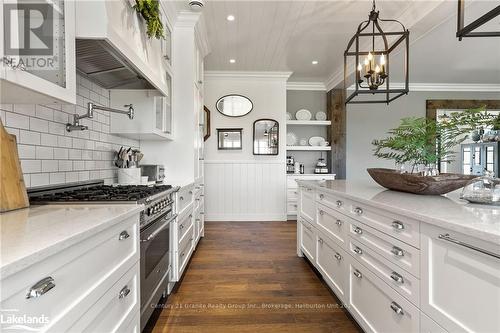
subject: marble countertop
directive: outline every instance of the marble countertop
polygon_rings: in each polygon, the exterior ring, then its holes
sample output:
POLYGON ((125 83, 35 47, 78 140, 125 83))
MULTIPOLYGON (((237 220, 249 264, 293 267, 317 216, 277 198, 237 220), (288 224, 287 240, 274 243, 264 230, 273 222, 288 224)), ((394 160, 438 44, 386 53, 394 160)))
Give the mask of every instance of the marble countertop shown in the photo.
POLYGON ((52 255, 125 219, 141 211, 144 206, 135 204, 107 204, 71 205, 42 205, 0 214, 0 276, 4 278, 52 255))
POLYGON ((310 181, 299 181, 299 184, 321 189, 363 203, 389 210, 394 213, 407 216, 431 224, 476 237, 483 240, 492 242, 500 245, 500 206, 494 206, 471 204, 459 198, 461 190, 441 196, 418 195, 388 190, 372 182, 352 182, 344 180, 310 181))

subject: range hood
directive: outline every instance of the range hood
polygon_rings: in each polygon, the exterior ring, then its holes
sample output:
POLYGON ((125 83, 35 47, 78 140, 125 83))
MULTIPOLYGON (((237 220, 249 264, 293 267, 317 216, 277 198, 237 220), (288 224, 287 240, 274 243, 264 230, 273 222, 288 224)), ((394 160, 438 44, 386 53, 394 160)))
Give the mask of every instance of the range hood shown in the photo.
POLYGON ((86 39, 76 39, 76 67, 79 72, 84 74, 103 87, 107 89, 155 89, 155 87, 138 72, 129 62, 129 61, 110 45, 106 40, 86 39))
POLYGON ((76 52, 76 65, 77 71, 84 74, 91 80, 108 89, 155 89, 164 95, 170 95, 170 83, 162 53, 162 44, 160 40, 148 39, 144 19, 134 9, 130 0, 111 1, 107 0, 75 1, 76 17, 75 42, 76 52))

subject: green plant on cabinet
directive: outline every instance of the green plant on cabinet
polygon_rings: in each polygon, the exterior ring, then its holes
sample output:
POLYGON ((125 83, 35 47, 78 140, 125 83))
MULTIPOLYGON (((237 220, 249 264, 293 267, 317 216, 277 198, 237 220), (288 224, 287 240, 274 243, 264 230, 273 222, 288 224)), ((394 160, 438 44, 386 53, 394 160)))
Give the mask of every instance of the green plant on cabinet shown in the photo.
POLYGON ((145 19, 147 26, 147 34, 149 38, 153 38, 160 39, 164 38, 164 28, 163 24, 161 20, 160 9, 160 4, 158 0, 135 0, 136 4, 132 7, 145 19))

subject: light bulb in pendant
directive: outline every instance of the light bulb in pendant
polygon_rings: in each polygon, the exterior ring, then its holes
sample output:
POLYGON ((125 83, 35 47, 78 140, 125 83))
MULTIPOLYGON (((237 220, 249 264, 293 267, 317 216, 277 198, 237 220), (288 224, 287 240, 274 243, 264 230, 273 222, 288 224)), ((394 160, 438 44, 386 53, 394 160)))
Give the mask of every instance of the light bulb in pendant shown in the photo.
POLYGON ((362 67, 361 63, 358 63, 357 69, 360 73, 362 69, 362 67))
POLYGON ((375 72, 378 73, 380 73, 380 68, 378 64, 375 68, 375 72))
POLYGON ((370 61, 373 59, 373 54, 372 56, 371 52, 369 52, 368 55, 367 59, 370 61))
POLYGON ((385 65, 386 63, 385 56, 382 54, 380 58, 380 63, 381 65, 385 65))

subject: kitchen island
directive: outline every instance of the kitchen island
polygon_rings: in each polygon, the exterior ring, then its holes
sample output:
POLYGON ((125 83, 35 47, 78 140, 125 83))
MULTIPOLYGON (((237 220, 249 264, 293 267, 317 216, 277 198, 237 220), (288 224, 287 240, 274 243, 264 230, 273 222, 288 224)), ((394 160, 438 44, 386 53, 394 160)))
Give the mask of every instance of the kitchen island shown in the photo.
POLYGON ((445 196, 423 196, 387 190, 373 183, 360 183, 338 180, 321 182, 299 181, 299 210, 297 228, 297 251, 299 256, 304 256, 316 267, 330 287, 366 332, 458 332, 463 331, 492 332, 500 331, 500 320, 497 315, 500 311, 500 207, 469 204, 459 199, 460 192, 454 192, 445 196))

